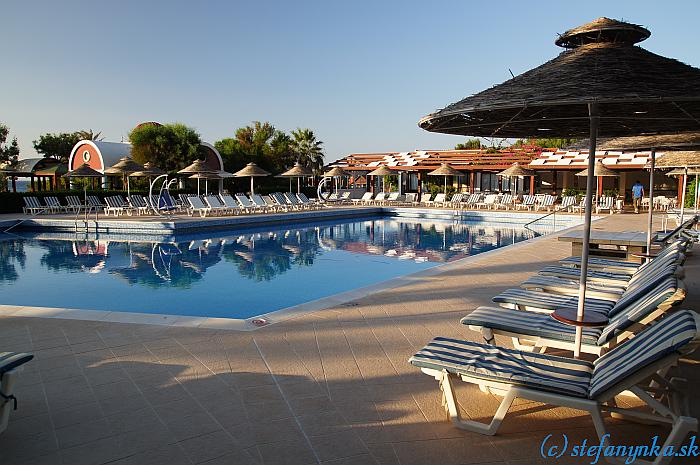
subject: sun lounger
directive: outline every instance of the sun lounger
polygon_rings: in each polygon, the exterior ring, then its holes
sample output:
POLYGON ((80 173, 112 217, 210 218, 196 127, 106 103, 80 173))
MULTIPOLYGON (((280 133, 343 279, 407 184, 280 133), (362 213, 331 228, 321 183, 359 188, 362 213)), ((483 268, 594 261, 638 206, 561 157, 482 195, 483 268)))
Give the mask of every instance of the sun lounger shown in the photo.
POLYGON ((571 208, 577 204, 576 196, 563 196, 559 208, 560 211, 571 211, 571 208))
POLYGON ((15 395, 15 384, 23 368, 24 364, 32 360, 34 356, 30 353, 0 352, 0 433, 4 432, 8 425, 10 412, 18 409, 18 401, 15 395))
POLYGON ((536 201, 536 196, 532 195, 524 195, 523 198, 522 202, 518 204, 516 204, 516 209, 519 210, 524 209, 531 210, 535 207, 536 201))
POLYGON ((438 206, 444 206, 446 202, 446 194, 444 193, 438 193, 433 200, 428 203, 430 204, 428 205, 437 207, 438 206))
POLYGON ((600 198, 596 207, 596 213, 600 213, 602 211, 607 211, 611 214, 613 214, 615 210, 615 197, 605 196, 600 198))
POLYGON ((141 195, 129 195, 127 199, 130 206, 140 215, 144 214, 148 214, 150 208, 145 198, 141 195))
POLYGON ((373 204, 378 205, 384 205, 387 199, 388 195, 387 193, 383 192, 378 192, 372 202, 373 204))
POLYGON ((361 198, 359 199, 352 199, 352 201, 354 205, 365 204, 369 203, 372 199, 373 195, 371 192, 365 192, 361 198))
POLYGON ((484 208, 488 209, 495 208, 497 203, 498 195, 499 194, 487 194, 483 200, 475 204, 478 210, 479 209, 484 208))
POLYGON ((405 201, 407 205, 409 205, 413 206, 418 204, 419 202, 418 194, 416 193, 409 193, 405 194, 405 201))
MULTIPOLYGON (((529 350, 536 349, 543 351, 550 348, 573 351, 575 327, 559 322, 547 314, 497 307, 481 306, 462 319, 462 323, 481 333, 485 340, 490 343, 496 343, 494 335, 511 338, 516 348, 529 350)), ((671 309, 681 304, 686 297, 686 290, 682 282, 675 277, 670 276, 661 280, 641 294, 635 294, 635 298, 614 307, 607 314, 609 321, 606 326, 597 328, 584 328, 582 351, 594 354, 600 354, 629 338, 644 326, 652 323, 671 309)))
POLYGON ((288 204, 292 206, 295 209, 300 210, 305 209, 308 207, 307 206, 300 202, 296 195, 292 192, 288 192, 283 194, 284 198, 287 200, 288 204))
POLYGON ((212 209, 207 205, 203 202, 201 198, 197 196, 186 197, 190 206, 189 211, 190 217, 195 213, 199 214, 200 217, 206 217, 210 213, 212 209))
POLYGON ((699 217, 695 215, 684 222, 671 231, 666 233, 658 233, 654 241, 657 244, 664 244, 669 242, 681 236, 683 232, 689 230, 695 226, 698 222, 699 217))
POLYGON ((50 213, 59 213, 67 211, 65 207, 60 202, 58 198, 54 196, 45 196, 44 200, 50 213))
POLYGON ((554 205, 556 198, 551 195, 543 195, 535 205, 535 211, 540 211, 538 210, 544 209, 547 211, 554 209, 554 205))
POLYGON ((243 213, 247 210, 241 206, 231 195, 227 194, 220 194, 219 196, 222 203, 229 211, 236 213, 243 213))
POLYGON ((281 211, 289 211, 299 209, 288 200, 286 196, 279 192, 275 192, 270 194, 270 198, 274 203, 274 209, 281 211))
POLYGON ((79 197, 75 195, 69 195, 65 197, 67 202, 66 211, 77 212, 83 209, 84 205, 79 197))
POLYGON ((241 207, 245 208, 248 212, 262 212, 263 208, 259 207, 253 202, 244 194, 236 194, 235 199, 237 200, 241 207))
POLYGON ((474 207, 480 202, 482 198, 482 194, 480 193, 471 193, 464 203, 466 208, 474 207))
POLYGON ((425 206, 429 206, 431 203, 432 194, 428 193, 425 193, 421 194, 419 204, 425 206))
POLYGON ((30 196, 24 196, 23 199, 24 202, 23 213, 28 214, 39 214, 49 212, 49 208, 41 204, 38 198, 30 196))
POLYGON ((101 210, 105 208, 106 206, 97 196, 93 195, 88 195, 87 197, 88 205, 93 208, 97 210, 101 210))
MULTIPOLYGON (((308 198, 305 194, 300 192, 296 194, 296 197, 302 205, 308 208, 313 209, 317 209, 320 207, 322 207, 321 204, 315 201, 308 198)), ((352 199, 353 203, 355 199, 352 199)), ((370 195, 371 197, 371 192, 370 195)))
MULTIPOLYGON (((694 351, 700 342, 698 337, 700 321, 694 312, 680 311, 638 334, 635 338, 613 349, 593 362, 549 355, 532 353, 449 338, 435 338, 408 361, 439 382, 443 397, 443 404, 451 421, 458 428, 489 435, 496 434, 510 407, 517 398, 589 412, 599 437, 606 446, 609 436, 603 418, 603 412, 612 412, 622 417, 671 424, 671 432, 661 447, 681 445, 689 432, 698 430, 698 420, 688 416, 681 394, 667 373, 684 356, 694 351), (462 417, 455 394, 454 382, 460 380, 480 386, 482 390, 504 396, 492 420, 487 424, 462 417), (651 409, 649 413, 617 406, 615 397, 629 390, 651 409)), ((669 458, 661 455, 651 463, 655 465, 667 464, 669 458)))
POLYGON ((217 214, 221 214, 232 213, 233 211, 224 204, 221 201, 216 195, 202 196, 203 203, 210 208, 210 212, 217 214))
POLYGON ((106 206, 104 207, 104 211, 105 215, 113 214, 114 216, 118 216, 124 214, 131 215, 134 210, 119 196, 109 196, 105 198, 106 206))

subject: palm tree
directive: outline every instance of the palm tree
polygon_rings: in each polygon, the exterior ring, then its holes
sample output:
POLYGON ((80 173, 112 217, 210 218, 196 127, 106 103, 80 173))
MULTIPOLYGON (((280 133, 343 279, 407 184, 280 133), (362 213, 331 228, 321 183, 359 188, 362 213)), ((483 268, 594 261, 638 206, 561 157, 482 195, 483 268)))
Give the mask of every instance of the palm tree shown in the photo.
POLYGON ((317 171, 322 169, 324 164, 324 156, 322 146, 323 142, 316 139, 315 135, 311 129, 304 129, 298 128, 291 132, 293 139, 292 144, 292 148, 297 157, 297 161, 302 165, 317 171))
POLYGON ((89 130, 85 130, 77 131, 75 134, 78 136, 79 140, 85 140, 100 141, 104 139, 101 134, 101 131, 95 132, 91 129, 87 129, 89 130))

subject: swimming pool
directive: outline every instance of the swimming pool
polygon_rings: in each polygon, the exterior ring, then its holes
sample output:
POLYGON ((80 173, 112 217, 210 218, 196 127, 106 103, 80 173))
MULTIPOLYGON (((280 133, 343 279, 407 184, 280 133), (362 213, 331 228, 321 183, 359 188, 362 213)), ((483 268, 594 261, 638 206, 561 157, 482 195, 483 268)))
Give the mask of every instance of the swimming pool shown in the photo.
POLYGON ((121 236, 88 237, 55 233, 28 234, 2 237, 0 241, 0 304, 17 306, 48 307, 121 312, 245 319, 372 285, 535 237, 537 233, 514 224, 493 224, 374 216, 360 219, 336 220, 312 224, 300 224, 175 237, 170 242, 153 242, 121 236))

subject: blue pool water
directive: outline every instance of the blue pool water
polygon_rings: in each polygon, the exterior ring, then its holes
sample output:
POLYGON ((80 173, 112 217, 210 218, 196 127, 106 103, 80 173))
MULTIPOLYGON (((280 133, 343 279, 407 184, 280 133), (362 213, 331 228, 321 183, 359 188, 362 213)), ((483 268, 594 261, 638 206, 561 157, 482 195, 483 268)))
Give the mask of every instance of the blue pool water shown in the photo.
POLYGON ((516 225, 475 223, 454 223, 449 221, 384 217, 373 217, 257 230, 220 232, 178 238, 166 243, 102 236, 87 238, 55 233, 51 234, 0 237, 0 304, 231 318, 247 318, 370 285, 534 237, 535 233, 516 225))

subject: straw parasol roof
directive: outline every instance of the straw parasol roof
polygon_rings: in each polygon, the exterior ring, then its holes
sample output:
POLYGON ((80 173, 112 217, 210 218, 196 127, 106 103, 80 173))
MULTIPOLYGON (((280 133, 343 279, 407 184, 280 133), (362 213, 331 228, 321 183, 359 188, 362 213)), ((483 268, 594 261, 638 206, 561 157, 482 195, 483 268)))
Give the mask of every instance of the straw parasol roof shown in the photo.
POLYGON ((388 176, 396 174, 396 172, 385 165, 383 165, 368 173, 367 174, 367 175, 374 176, 388 176))
POLYGON ((426 174, 432 176, 462 176, 465 174, 444 163, 440 167, 426 174))
POLYGON ((149 177, 153 176, 153 177, 162 175, 167 173, 166 172, 153 164, 149 162, 147 162, 143 165, 143 169, 132 173, 128 176, 135 177, 149 177))
POLYGON ((700 167, 700 151, 670 151, 665 153, 656 160, 656 168, 672 168, 695 167, 700 167))
POLYGON ((84 177, 102 177, 105 175, 97 171, 92 168, 86 163, 84 163, 78 168, 67 173, 62 176, 65 177, 77 177, 75 178, 84 177))
POLYGON ((346 171, 339 167, 333 167, 332 169, 325 173, 324 174, 325 177, 338 177, 347 176, 349 175, 346 171))
POLYGON ((527 176, 531 176, 535 175, 534 170, 523 168, 518 162, 514 162, 512 166, 501 172, 497 173, 498 176, 506 177, 527 176))
MULTIPOLYGON (((596 161, 594 169, 594 176, 599 177, 619 177, 619 174, 612 170, 608 168, 600 161, 596 161)), ((588 168, 575 174, 576 176, 587 177, 588 175, 588 168)))
POLYGON ((144 170, 144 166, 136 162, 130 157, 121 157, 117 163, 110 167, 104 170, 104 173, 108 175, 113 175, 128 174, 144 170))
POLYGON ((313 172, 309 168, 305 167, 298 162, 291 168, 278 176, 283 177, 301 177, 312 176, 313 172))
POLYGON ((696 175, 700 174, 700 169, 696 168, 688 168, 686 171, 686 168, 676 168, 664 174, 667 176, 671 176, 676 177, 674 176, 691 175, 696 175))
POLYGON ((599 134, 605 137, 612 137, 645 134, 668 134, 700 130, 700 70, 675 60, 657 55, 634 45, 649 36, 646 29, 624 22, 602 18, 561 35, 556 43, 569 48, 552 60, 503 83, 459 101, 421 119, 418 125, 428 131, 472 136, 525 137, 555 135, 559 137, 587 137, 589 133, 589 104, 599 104, 600 125, 599 134))
POLYGON ((236 177, 248 177, 269 176, 271 173, 261 168, 254 163, 250 162, 242 169, 233 174, 236 177))
POLYGON ((191 179, 205 179, 210 180, 223 179, 223 177, 217 173, 196 173, 188 177, 191 179))
MULTIPOLYGON (((637 150, 666 149, 671 148, 675 149, 684 148, 691 149, 696 148, 700 148, 700 132, 692 132, 690 133, 632 136, 608 138, 599 138, 597 142, 597 148, 600 150, 637 150)), ((590 144, 589 138, 578 140, 566 148, 567 150, 587 149, 590 144)))
POLYGON ((178 171, 179 174, 184 174, 207 173, 216 173, 216 170, 212 170, 209 166, 207 166, 205 160, 196 160, 190 165, 178 171))

